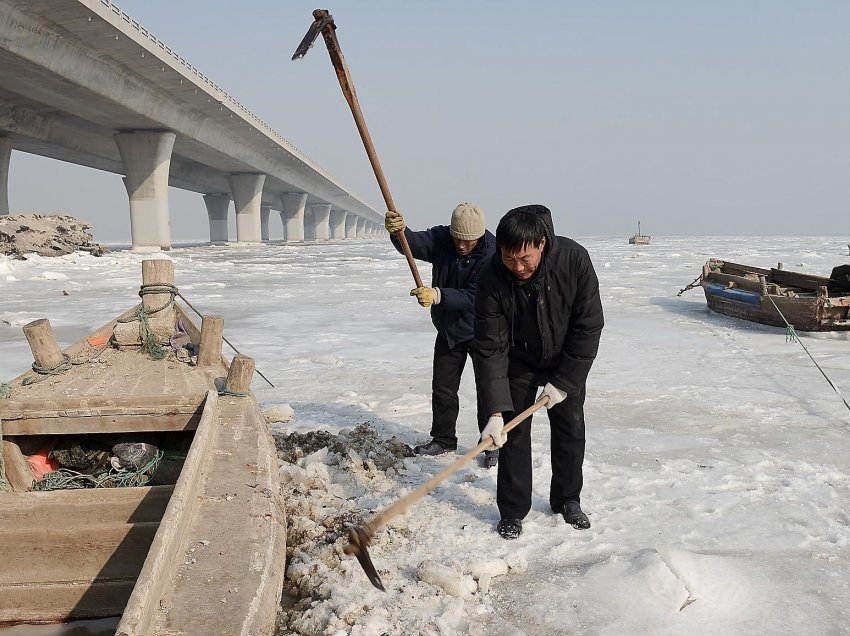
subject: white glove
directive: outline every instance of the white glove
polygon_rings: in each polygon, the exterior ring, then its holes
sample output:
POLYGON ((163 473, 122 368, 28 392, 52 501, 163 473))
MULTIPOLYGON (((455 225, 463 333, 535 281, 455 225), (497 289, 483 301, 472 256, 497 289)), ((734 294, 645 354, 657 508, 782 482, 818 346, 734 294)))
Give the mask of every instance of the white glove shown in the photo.
POLYGON ((504 421, 501 415, 491 415, 481 434, 482 441, 486 440, 487 437, 490 437, 496 447, 500 448, 507 442, 507 434, 503 432, 504 426, 504 421))
POLYGON ((567 397, 567 393, 559 389, 550 383, 547 383, 544 387, 539 397, 548 396, 549 400, 545 405, 547 409, 549 409, 561 402, 567 397))

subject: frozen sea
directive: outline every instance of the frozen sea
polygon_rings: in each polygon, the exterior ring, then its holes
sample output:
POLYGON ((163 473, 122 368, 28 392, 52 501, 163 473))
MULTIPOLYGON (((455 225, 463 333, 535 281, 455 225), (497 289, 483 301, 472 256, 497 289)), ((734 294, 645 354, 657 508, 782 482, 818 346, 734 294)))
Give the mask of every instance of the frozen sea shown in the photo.
MULTIPOLYGON (((797 343, 787 343, 783 330, 739 321, 709 312, 699 288, 676 297, 709 257, 827 275, 833 266, 849 261, 846 237, 654 237, 652 246, 629 246, 623 238, 577 238, 589 250, 599 277, 606 322, 598 356, 588 379, 584 504, 593 528, 577 532, 548 510, 549 434, 545 413, 534 418, 534 502, 521 539, 509 543, 496 536, 495 471, 470 465, 418 504, 400 521, 409 530, 405 544, 377 539, 371 553, 389 590, 386 595, 371 588, 356 564, 322 574, 331 584, 304 624, 304 633, 351 634, 831 634, 849 633, 847 608, 850 597, 850 413, 797 343), (471 566, 495 560, 528 563, 492 580, 489 591, 455 597, 415 579, 416 565, 428 558, 465 576, 471 566), (352 624, 340 628, 343 613, 352 624)), ((200 311, 225 316, 225 334, 276 386, 271 388, 255 375, 253 390, 264 408, 289 404, 295 413, 286 430, 339 429, 369 421, 385 437, 396 435, 410 445, 428 440, 433 329, 427 312, 407 295, 413 281, 403 258, 383 239, 288 245, 178 247, 165 256, 174 260, 177 286, 200 311)), ((32 360, 20 327, 33 319, 49 318, 59 341, 66 346, 137 302, 141 255, 120 251, 98 258, 80 254, 16 261, 0 257, 0 380, 25 371, 32 360)), ((850 396, 850 335, 801 335, 804 343, 832 381, 850 396)), ((416 466, 382 491, 360 501, 371 509, 381 508, 450 462, 451 458, 416 458, 416 466)), ((461 387, 460 451, 477 443, 471 364, 461 387)), ((419 264, 426 280, 430 266, 419 264)))

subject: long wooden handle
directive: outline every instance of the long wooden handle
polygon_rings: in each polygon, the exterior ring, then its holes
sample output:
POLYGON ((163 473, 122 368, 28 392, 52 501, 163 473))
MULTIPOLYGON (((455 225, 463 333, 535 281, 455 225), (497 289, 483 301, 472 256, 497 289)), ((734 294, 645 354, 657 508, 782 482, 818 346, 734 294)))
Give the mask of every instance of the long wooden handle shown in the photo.
MULTIPOLYGON (((484 451, 492 448, 493 442, 489 438, 482 441, 463 456, 433 476, 426 482, 416 489, 376 514, 366 523, 362 527, 369 539, 373 537, 377 531, 395 517, 405 512, 412 505, 432 490, 448 477, 455 473, 471 461, 479 454, 484 451)), ((549 400, 549 396, 543 396, 507 423, 503 429, 506 434, 532 414, 547 404, 549 400)))
MULTIPOLYGON (((373 143, 360 107, 352 80, 336 36, 333 24, 324 27, 322 33, 343 93, 353 115, 359 133, 363 142, 388 210, 397 211, 373 143)), ((417 287, 422 287, 423 283, 403 230, 396 233, 417 287)))

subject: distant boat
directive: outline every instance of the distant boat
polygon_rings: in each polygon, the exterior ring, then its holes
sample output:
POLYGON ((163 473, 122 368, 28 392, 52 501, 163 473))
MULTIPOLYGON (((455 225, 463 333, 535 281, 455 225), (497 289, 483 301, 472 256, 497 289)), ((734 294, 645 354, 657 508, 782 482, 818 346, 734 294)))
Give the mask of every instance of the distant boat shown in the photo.
POLYGON ((636 234, 632 236, 628 239, 629 244, 636 244, 643 245, 650 244, 651 237, 648 235, 642 235, 640 228, 640 221, 638 221, 638 230, 636 234))
POLYGON ((787 326, 783 317, 798 331, 838 331, 850 330, 850 265, 842 265, 834 268, 830 277, 825 277, 783 270, 781 262, 777 268, 765 269, 711 259, 703 267, 702 276, 692 286, 702 286, 709 308, 722 314, 759 323, 781 327, 787 326))

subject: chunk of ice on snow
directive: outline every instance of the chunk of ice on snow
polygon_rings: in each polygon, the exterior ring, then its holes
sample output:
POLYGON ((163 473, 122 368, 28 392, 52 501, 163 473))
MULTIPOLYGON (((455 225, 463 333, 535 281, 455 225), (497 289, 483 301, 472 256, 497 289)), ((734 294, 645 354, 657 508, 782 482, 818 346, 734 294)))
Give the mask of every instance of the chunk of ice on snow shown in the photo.
POLYGON ((528 561, 523 557, 511 554, 506 556, 504 559, 511 573, 516 574, 524 573, 528 568, 528 561))
POLYGON ((308 466, 312 464, 317 463, 325 464, 328 452, 328 447, 322 447, 304 458, 304 465, 308 466))
POLYGON ((484 576, 499 576, 507 574, 508 570, 508 565, 505 560, 501 559, 492 559, 494 560, 478 561, 472 564, 470 570, 473 578, 478 579, 484 576))
POLYGON ((419 564, 417 571, 417 577, 422 581, 443 589, 448 595, 459 597, 464 597, 473 594, 477 589, 477 584, 469 577, 459 573, 445 566, 430 560, 426 560, 419 564))
POLYGON ((290 421, 294 415, 294 411, 289 404, 282 404, 263 411, 262 413, 267 423, 281 423, 290 421))

